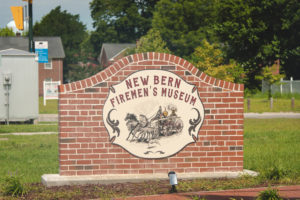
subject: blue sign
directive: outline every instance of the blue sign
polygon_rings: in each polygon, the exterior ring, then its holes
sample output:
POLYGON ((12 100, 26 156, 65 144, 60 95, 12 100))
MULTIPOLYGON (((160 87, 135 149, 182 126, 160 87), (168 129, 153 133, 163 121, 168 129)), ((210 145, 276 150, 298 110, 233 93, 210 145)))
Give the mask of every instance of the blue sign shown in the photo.
POLYGON ((35 44, 35 53, 39 54, 38 55, 38 62, 41 63, 48 63, 48 41, 36 41, 35 44))
POLYGON ((48 63, 48 49, 35 49, 35 51, 38 55, 38 62, 41 63, 48 63))

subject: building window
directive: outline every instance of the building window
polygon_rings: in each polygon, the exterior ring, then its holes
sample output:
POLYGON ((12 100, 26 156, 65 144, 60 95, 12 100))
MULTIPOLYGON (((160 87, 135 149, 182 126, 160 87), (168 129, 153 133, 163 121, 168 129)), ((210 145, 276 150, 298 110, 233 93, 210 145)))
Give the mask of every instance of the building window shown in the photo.
POLYGON ((44 63, 44 69, 52 69, 52 59, 51 61, 49 58, 48 63, 44 63))
POLYGON ((52 78, 47 78, 43 81, 46 82, 52 82, 52 78))

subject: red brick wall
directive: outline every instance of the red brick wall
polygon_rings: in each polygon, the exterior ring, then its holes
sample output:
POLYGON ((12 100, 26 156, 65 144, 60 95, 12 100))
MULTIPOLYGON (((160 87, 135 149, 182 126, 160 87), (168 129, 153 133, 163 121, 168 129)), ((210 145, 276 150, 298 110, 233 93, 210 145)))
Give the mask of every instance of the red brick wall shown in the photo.
POLYGON ((61 81, 62 84, 63 82, 63 60, 61 59, 52 59, 52 69, 45 69, 44 67, 44 63, 40 63, 38 64, 39 70, 39 96, 43 96, 43 81, 48 78, 51 78, 53 82, 54 81, 61 81))
POLYGON ((200 71, 187 61, 173 55, 158 53, 144 53, 133 55, 123 58, 99 73, 87 79, 60 86, 59 103, 59 153, 60 175, 86 175, 109 174, 145 174, 166 173, 173 170, 177 173, 198 173, 205 172, 238 171, 243 170, 243 94, 244 86, 216 79, 200 71), (199 132, 199 137, 198 141, 187 146, 181 151, 171 157, 160 159, 144 159, 135 157, 119 146, 111 144, 108 134, 104 126, 102 115, 102 109, 108 94, 110 86, 118 83, 134 72, 147 69, 158 69, 167 70, 175 73, 188 82, 196 85, 205 110, 205 120, 199 132))

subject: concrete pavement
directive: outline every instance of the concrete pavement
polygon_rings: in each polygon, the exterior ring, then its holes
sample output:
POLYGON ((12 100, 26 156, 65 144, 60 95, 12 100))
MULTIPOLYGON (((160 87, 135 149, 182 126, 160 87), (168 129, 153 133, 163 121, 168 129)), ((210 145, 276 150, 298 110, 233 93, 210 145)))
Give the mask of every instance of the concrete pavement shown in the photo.
POLYGON ((280 118, 300 118, 300 113, 286 112, 267 112, 265 113, 244 113, 244 118, 252 118, 263 119, 280 118))

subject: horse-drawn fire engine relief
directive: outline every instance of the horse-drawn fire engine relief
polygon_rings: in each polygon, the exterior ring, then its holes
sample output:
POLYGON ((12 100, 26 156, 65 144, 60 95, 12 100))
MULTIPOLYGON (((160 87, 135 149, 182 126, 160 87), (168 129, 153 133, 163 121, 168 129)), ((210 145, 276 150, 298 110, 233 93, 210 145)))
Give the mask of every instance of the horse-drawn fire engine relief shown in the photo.
POLYGON ((120 83, 111 87, 108 97, 104 105, 103 112, 103 118, 105 126, 109 134, 111 142, 122 147, 130 153, 138 157, 147 158, 162 158, 172 156, 189 144, 197 141, 198 137, 198 133, 204 119, 204 111, 202 103, 199 97, 197 88, 193 85, 188 83, 175 74, 167 71, 159 70, 144 70, 132 74, 126 79, 120 83))

